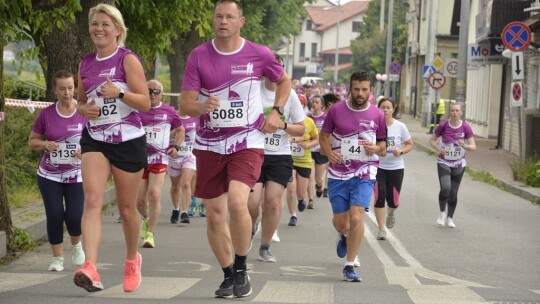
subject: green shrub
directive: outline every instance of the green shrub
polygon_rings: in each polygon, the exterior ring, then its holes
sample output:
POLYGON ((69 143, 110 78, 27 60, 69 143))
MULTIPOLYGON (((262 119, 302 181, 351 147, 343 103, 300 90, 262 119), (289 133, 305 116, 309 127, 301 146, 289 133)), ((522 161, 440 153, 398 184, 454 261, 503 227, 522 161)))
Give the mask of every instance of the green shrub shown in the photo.
POLYGON ((536 187, 540 187, 540 160, 534 159, 528 159, 523 162, 519 161, 510 164, 513 174, 514 179, 518 181, 522 182, 530 186, 536 187))
POLYGON ((25 230, 15 227, 13 236, 8 245, 8 248, 10 252, 22 252, 31 250, 35 248, 36 247, 36 243, 35 241, 25 230))
POLYGON ((540 187, 540 161, 536 161, 538 162, 532 164, 528 166, 524 174, 525 182, 528 185, 535 187, 540 187))
POLYGON ((5 171, 6 184, 10 205, 17 207, 22 205, 27 202, 17 200, 27 197, 26 195, 18 195, 22 193, 39 193, 37 186, 36 179, 37 173, 36 173, 40 158, 40 154, 30 149, 27 142, 31 128, 40 110, 30 113, 26 108, 6 106, 4 134, 5 171))

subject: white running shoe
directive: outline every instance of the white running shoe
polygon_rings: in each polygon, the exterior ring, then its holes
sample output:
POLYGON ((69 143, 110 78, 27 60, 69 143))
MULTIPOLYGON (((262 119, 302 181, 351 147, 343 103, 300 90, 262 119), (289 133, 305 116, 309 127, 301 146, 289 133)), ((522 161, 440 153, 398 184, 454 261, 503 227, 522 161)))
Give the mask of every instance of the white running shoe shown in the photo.
POLYGON ((444 212, 440 212, 440 214, 436 221, 439 226, 445 226, 446 218, 446 213, 444 212))
POLYGON ((360 267, 361 265, 360 260, 357 254, 354 261, 354 267, 360 267))
POLYGON ((280 239, 278 235, 278 230, 276 230, 273 235, 272 237, 272 241, 277 243, 280 242, 280 239))
POLYGON ((53 257, 51 262, 48 268, 49 271, 55 271, 59 272, 64 270, 64 265, 63 267, 64 259, 63 257, 53 257))
POLYGON ((449 217, 447 219, 447 226, 450 228, 454 228, 456 227, 454 221, 453 223, 453 219, 449 217))
POLYGON ((80 267, 85 261, 85 255, 82 246, 81 242, 80 242, 77 244, 72 246, 71 257, 72 255, 72 262, 74 267, 80 267))

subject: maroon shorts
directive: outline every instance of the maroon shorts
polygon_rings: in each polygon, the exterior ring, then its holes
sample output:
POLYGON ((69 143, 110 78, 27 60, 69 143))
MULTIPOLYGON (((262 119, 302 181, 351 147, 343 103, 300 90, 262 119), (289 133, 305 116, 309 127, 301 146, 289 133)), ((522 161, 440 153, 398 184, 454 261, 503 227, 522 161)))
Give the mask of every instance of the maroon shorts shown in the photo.
POLYGON ((259 177, 264 157, 264 149, 246 149, 227 155, 225 155, 209 151, 198 150, 194 149, 193 154, 197 157, 196 166, 197 172, 196 179, 195 196, 204 199, 212 199, 217 197, 228 191, 229 183, 232 180, 241 182, 252 188, 256 183, 259 177))
POLYGON ((165 164, 148 164, 143 173, 142 179, 148 179, 149 173, 151 173, 158 174, 167 172, 167 167, 169 167, 165 164))

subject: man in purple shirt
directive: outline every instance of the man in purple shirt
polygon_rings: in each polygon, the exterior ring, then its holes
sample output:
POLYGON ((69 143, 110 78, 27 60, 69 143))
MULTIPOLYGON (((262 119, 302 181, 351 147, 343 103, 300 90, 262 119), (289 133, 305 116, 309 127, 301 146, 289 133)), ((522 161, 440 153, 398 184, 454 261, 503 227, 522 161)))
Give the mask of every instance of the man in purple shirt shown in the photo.
POLYGON ((346 261, 343 274, 347 281, 361 282, 361 277, 354 271, 354 261, 364 234, 364 223, 365 209, 369 207, 378 168, 378 155, 384 156, 386 152, 386 137, 387 133, 384 115, 377 107, 369 103, 368 99, 371 92, 371 77, 367 71, 359 71, 352 74, 350 78, 350 92, 348 100, 336 104, 331 107, 324 122, 320 135, 320 141, 321 153, 329 158, 328 181, 329 197, 334 215, 332 221, 335 228, 340 235, 337 247, 337 253, 340 258, 346 257, 346 261))
POLYGON ((250 191, 258 180, 263 160, 265 133, 274 133, 279 129, 284 129, 285 125, 280 119, 290 91, 291 81, 269 48, 256 44, 241 37, 240 29, 245 23, 240 3, 233 0, 221 0, 216 3, 213 16, 214 39, 195 48, 190 54, 185 67, 181 98, 181 114, 193 117, 201 117, 193 152, 197 159, 196 166, 197 170, 195 196, 204 199, 207 211, 207 233, 210 245, 224 273, 225 279, 215 293, 216 297, 237 298, 249 296, 252 291, 246 268, 246 260, 250 244, 252 224, 247 205, 250 191), (264 116, 260 90, 262 76, 277 84, 274 106, 268 115, 264 116), (227 210, 230 215, 230 229, 227 223, 227 210), (232 258, 231 243, 234 250, 234 264, 232 258))

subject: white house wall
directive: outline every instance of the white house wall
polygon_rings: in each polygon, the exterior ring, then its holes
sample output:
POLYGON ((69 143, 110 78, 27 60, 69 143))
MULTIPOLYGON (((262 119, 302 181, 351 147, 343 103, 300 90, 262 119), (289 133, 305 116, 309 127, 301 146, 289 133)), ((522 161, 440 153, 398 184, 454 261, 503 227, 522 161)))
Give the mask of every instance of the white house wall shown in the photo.
MULTIPOLYGON (((475 135, 486 138, 496 138, 498 134, 499 113, 501 101, 501 87, 503 68, 502 64, 489 64, 481 66, 479 70, 468 70, 467 75, 465 118, 471 125, 475 135)), ((476 17, 479 7, 479 0, 472 0, 470 7, 468 43, 476 43, 476 17)))

